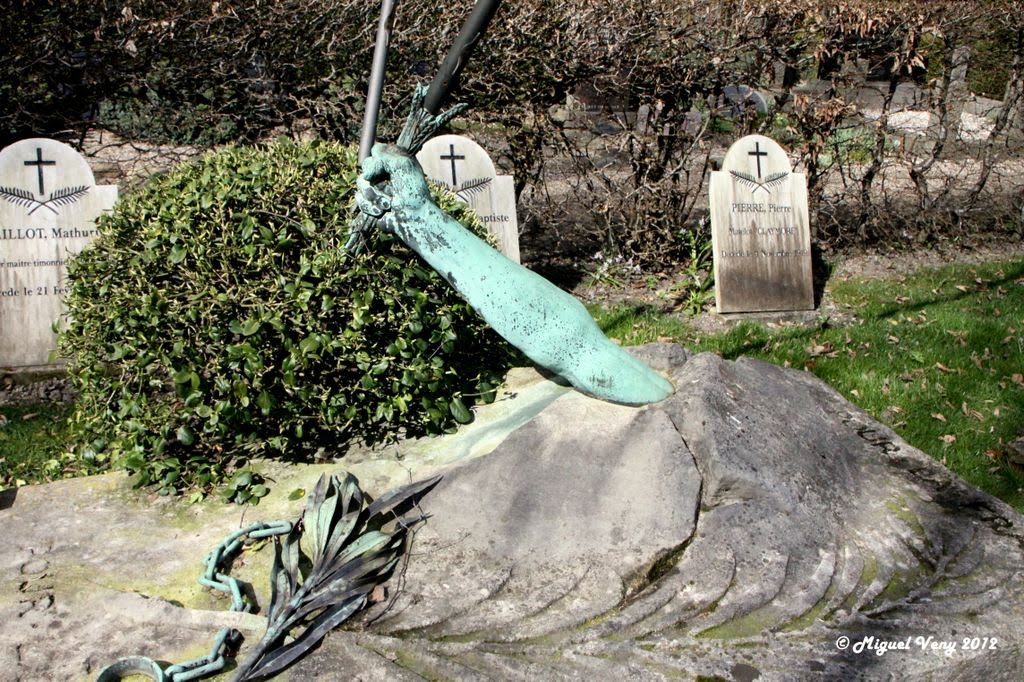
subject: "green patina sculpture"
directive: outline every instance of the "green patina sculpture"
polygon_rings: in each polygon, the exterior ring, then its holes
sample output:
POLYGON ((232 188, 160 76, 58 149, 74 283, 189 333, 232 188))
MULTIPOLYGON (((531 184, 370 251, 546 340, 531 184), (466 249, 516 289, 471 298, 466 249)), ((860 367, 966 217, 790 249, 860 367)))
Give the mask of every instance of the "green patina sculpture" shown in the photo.
POLYGON ((362 213, 397 236, 440 274, 466 299, 491 327, 538 365, 563 377, 582 392, 617 403, 639 405, 660 401, 673 393, 673 387, 666 379, 608 339, 579 301, 544 278, 510 260, 448 216, 432 200, 419 162, 399 146, 377 144, 363 162, 358 184, 357 202, 362 213))
POLYGON ((417 87, 413 95, 411 112, 395 146, 371 145, 383 79, 392 2, 384 0, 360 146, 361 171, 357 201, 364 218, 354 227, 345 249, 359 249, 363 233, 376 223, 400 238, 442 276, 467 300, 492 328, 540 366, 561 375, 577 389, 608 401, 637 405, 660 401, 673 393, 672 384, 610 341, 601 331, 581 303, 540 276, 510 260, 444 213, 432 200, 422 171, 414 156, 424 143, 466 106, 461 104, 443 112, 441 106, 499 5, 501 0, 477 0, 429 88, 417 87))

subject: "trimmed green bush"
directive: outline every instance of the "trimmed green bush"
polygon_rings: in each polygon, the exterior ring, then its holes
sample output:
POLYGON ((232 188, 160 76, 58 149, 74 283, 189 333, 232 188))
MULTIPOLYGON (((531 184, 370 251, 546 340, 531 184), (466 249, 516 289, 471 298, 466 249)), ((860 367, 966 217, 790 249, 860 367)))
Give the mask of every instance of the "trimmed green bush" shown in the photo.
MULTIPOLYGON (((442 279, 399 242, 378 233, 361 256, 345 256, 342 245, 355 212, 352 201, 356 168, 355 150, 332 143, 299 144, 283 140, 261 147, 229 147, 156 178, 135 195, 124 198, 100 225, 100 238, 69 264, 68 312, 59 344, 80 395, 72 420, 83 456, 127 468, 141 485, 156 484, 164 491, 212 488, 251 456, 283 456, 301 459, 354 440, 377 443, 398 437, 443 432, 473 419, 469 409, 476 400, 492 398, 513 356, 508 347, 442 279)), ((479 222, 451 197, 437 197, 442 206, 471 229, 482 232, 479 222)))

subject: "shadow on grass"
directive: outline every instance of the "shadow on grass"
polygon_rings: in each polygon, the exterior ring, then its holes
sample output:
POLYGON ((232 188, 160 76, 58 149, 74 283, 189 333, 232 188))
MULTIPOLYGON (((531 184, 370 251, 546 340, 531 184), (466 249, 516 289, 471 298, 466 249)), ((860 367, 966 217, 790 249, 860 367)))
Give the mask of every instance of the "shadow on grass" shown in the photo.
POLYGON ((631 343, 640 343, 657 338, 670 338, 694 351, 710 351, 732 361, 745 355, 811 372, 884 423, 891 425, 907 442, 944 462, 969 482, 1019 508, 1024 508, 1024 472, 1007 461, 1005 445, 1024 435, 1024 366, 1018 346, 1024 347, 1024 261, 994 265, 945 268, 920 272, 902 283, 869 281, 836 284, 832 290, 838 300, 852 301, 858 320, 853 324, 833 325, 826 319, 811 327, 770 328, 756 321, 744 321, 726 332, 703 336, 650 306, 618 307, 600 313, 602 329, 631 343))
MULTIPOLYGON (((764 345, 773 339, 809 341, 823 332, 838 328, 825 321, 820 324, 810 327, 795 328, 783 331, 771 333, 756 322, 745 322, 738 325, 726 334, 728 343, 715 351, 727 359, 736 359, 745 355, 765 353, 764 345), (747 335, 746 339, 731 339, 741 334, 747 335)), ((858 314, 858 317, 866 323, 883 321, 921 311, 932 306, 959 302, 984 292, 984 289, 956 289, 947 293, 934 295, 928 298, 912 300, 887 306, 872 314, 858 314)), ((1024 277, 1024 261, 1009 264, 1004 267, 1004 276, 989 280, 983 279, 978 286, 994 288, 1014 282, 1024 277)), ((655 310, 649 306, 642 306, 634 309, 638 315, 651 313, 655 310)), ((614 319, 628 316, 627 311, 622 311, 614 319)), ((894 295, 898 292, 894 284, 894 295)))
MULTIPOLYGON (((876 314, 864 319, 875 320, 885 320, 900 314, 905 314, 909 312, 919 312, 925 308, 935 305, 958 302, 972 296, 984 293, 984 289, 958 289, 947 294, 937 294, 930 298, 887 306, 876 314)), ((1004 276, 989 280, 982 280, 978 286, 993 288, 1014 282, 1024 277, 1024 261, 1008 264, 1003 268, 1004 276)))
POLYGON ((1018 347, 1024 339, 1024 280, 1024 261, 987 268, 942 269, 910 277, 905 287, 895 283, 853 285, 855 294, 865 302, 858 312, 859 324, 834 327, 825 322, 814 327, 772 330, 756 323, 745 323, 701 345, 729 359, 750 356, 808 369, 882 421, 891 424, 908 442, 946 463, 971 483, 1019 508, 1024 507, 1024 473, 1005 458, 1006 444, 1024 435, 1024 385, 1019 377, 1024 367, 1018 347), (992 312, 994 307, 1002 308, 1002 316, 992 312))

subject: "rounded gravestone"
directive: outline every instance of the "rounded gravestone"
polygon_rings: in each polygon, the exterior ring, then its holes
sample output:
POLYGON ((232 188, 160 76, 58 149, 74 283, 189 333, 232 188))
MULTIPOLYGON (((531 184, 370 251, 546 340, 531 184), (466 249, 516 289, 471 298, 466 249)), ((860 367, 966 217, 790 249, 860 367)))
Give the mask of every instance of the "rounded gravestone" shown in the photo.
POLYGON ((726 103, 730 117, 739 117, 747 107, 753 107, 758 114, 767 114, 769 109, 767 101, 763 95, 746 85, 727 85, 721 90, 726 103))
POLYGON ((749 135, 735 142, 725 156, 721 170, 711 173, 710 200, 716 302, 718 313, 741 313, 810 310, 814 308, 814 296, 806 178, 803 173, 793 173, 787 154, 776 141, 761 135, 749 135))
POLYGON ((65 291, 66 261, 88 244, 96 235, 95 221, 102 212, 111 208, 117 197, 117 186, 97 186, 92 172, 84 158, 70 146, 51 139, 35 138, 18 141, 0 151, 0 367, 30 367, 48 365, 56 341, 51 327, 63 311, 61 298, 65 291))
POLYGON ((485 149, 467 136, 447 134, 434 137, 426 141, 416 156, 427 178, 444 185, 470 206, 495 238, 497 248, 507 257, 516 262, 520 261, 514 177, 498 175, 496 167, 485 149))

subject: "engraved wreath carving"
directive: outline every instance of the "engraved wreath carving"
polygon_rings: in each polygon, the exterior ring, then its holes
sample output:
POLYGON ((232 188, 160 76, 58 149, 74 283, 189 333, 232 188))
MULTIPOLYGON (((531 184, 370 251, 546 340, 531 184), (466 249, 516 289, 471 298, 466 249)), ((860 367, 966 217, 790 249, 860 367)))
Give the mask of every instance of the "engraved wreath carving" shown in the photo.
POLYGON ((784 179, 788 177, 789 173, 784 171, 770 174, 765 177, 763 182, 746 173, 735 171, 730 171, 731 175, 738 179, 741 183, 749 188, 754 192, 758 189, 762 189, 771 194, 771 188, 781 183, 784 179))
POLYGON ((27 213, 31 215, 40 208, 46 208, 55 214, 59 214, 54 206, 62 206, 69 205, 78 201, 89 191, 89 187, 84 185, 62 188, 51 192, 49 198, 42 201, 37 200, 30 191, 19 188, 0 186, 0 197, 13 204, 31 209, 27 213))
POLYGON ((482 177, 465 181, 455 192, 457 196, 463 200, 468 202, 468 198, 474 194, 484 191, 491 183, 494 178, 486 177, 482 177))

